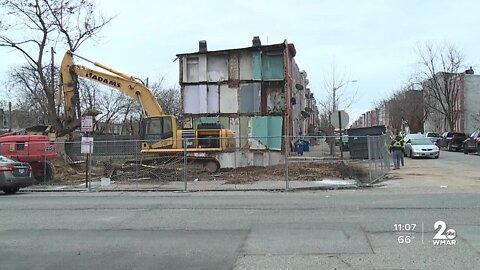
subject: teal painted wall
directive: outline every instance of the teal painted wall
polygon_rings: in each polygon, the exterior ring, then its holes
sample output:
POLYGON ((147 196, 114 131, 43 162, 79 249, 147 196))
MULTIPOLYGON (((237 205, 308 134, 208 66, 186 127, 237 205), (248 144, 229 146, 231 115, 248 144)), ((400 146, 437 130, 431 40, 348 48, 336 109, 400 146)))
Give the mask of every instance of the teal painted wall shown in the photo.
POLYGON ((260 83, 247 83, 249 84, 244 84, 240 85, 240 112, 243 113, 251 113, 260 112, 260 105, 261 101, 260 92, 260 83))
POLYGON ((284 78, 284 65, 283 56, 282 54, 276 55, 271 55, 265 54, 263 55, 262 56, 262 79, 265 80, 283 80, 284 78))
POLYGON ((261 80, 262 78, 262 58, 260 52, 257 51, 252 53, 253 76, 253 80, 261 80))
POLYGON ((252 136, 257 138, 259 140, 270 149, 277 150, 281 150, 282 138, 283 117, 277 116, 273 117, 252 117, 252 136))

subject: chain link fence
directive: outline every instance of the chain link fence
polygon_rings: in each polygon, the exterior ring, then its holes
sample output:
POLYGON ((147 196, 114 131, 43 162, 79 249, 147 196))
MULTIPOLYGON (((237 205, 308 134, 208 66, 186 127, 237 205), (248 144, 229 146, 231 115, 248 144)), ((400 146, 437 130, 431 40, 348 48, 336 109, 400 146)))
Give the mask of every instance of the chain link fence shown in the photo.
MULTIPOLYGON (((37 184, 43 186, 56 186, 83 189, 140 190, 170 190, 174 191, 255 189, 262 190, 275 190, 332 186, 355 186, 375 183, 382 180, 390 169, 391 157, 388 150, 389 142, 387 136, 345 136, 341 138, 337 136, 306 136, 299 138, 269 137, 217 138, 212 135, 200 139, 186 138, 174 141, 108 140, 57 142, 53 148, 60 154, 54 159, 39 159, 34 167, 37 184)), ((39 149, 52 149, 51 145, 43 144, 39 149)))

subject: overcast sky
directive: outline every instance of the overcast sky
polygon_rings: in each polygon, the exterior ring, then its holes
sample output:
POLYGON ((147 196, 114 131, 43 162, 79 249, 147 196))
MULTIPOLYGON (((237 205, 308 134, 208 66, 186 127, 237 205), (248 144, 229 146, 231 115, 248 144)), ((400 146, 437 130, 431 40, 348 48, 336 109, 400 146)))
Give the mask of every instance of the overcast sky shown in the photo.
MULTIPOLYGON (((439 43, 449 42, 457 47, 466 57, 465 66, 472 66, 476 70, 480 65, 480 38, 477 27, 480 23, 480 1, 471 0, 455 1, 424 1, 406 0, 398 1, 322 0, 302 1, 278 0, 266 1, 232 0, 206 1, 97 0, 104 14, 118 16, 101 33, 97 42, 85 42, 76 53, 89 59, 100 62, 117 70, 137 77, 155 79, 165 75, 166 86, 178 85, 178 62, 173 62, 177 53, 198 52, 198 40, 207 40, 209 50, 218 50, 251 46, 252 36, 260 36, 263 45, 281 43, 285 39, 294 44, 297 50, 296 61, 300 69, 307 72, 311 88, 317 97, 325 96, 326 80, 331 84, 333 65, 337 80, 358 80, 342 88, 347 96, 358 90, 354 104, 347 109, 352 122, 362 113, 373 108, 373 103, 388 96, 407 82, 411 74, 415 72, 419 60, 414 48, 426 42, 439 43)), ((0 69, 0 79, 5 80, 8 68, 23 61, 22 55, 0 47, 0 58, 2 62, 0 69)), ((64 52, 58 51, 55 60, 59 64, 64 52)))

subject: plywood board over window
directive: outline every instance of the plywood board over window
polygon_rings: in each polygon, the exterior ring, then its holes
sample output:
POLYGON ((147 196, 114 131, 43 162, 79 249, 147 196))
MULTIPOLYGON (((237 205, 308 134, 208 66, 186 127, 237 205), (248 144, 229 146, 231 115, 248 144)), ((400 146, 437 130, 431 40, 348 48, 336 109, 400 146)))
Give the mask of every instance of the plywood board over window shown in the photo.
POLYGON ((284 76, 284 63, 283 54, 281 53, 264 53, 262 56, 262 62, 261 60, 262 68, 262 79, 265 80, 283 80, 284 76))
POLYGON ((207 72, 208 82, 220 82, 228 80, 228 56, 226 55, 209 55, 207 59, 207 72))
POLYGON ((275 116, 271 117, 253 117, 251 120, 251 124, 252 136, 257 140, 267 147, 267 149, 274 150, 281 150, 283 118, 279 116, 275 116))
POLYGON ((186 72, 184 72, 184 82, 198 82, 199 80, 198 72, 199 70, 199 58, 197 57, 187 57, 185 63, 186 72))
POLYGON ((262 80, 262 56, 260 51, 254 51, 256 52, 252 52, 252 62, 253 76, 253 80, 262 80))
MULTIPOLYGON (((242 52, 240 55, 239 59, 240 71, 240 80, 253 80, 253 64, 252 53, 250 52, 242 52)), ((261 76, 258 77, 261 78, 261 76)))
POLYGON ((260 88, 260 83, 248 83, 244 84, 240 84, 240 112, 243 113, 253 113, 260 112, 261 95, 260 88))
POLYGON ((238 113, 239 109, 238 102, 238 88, 230 88, 226 85, 222 84, 224 85, 220 85, 220 113, 238 113))
POLYGON ((217 85, 206 85, 202 84, 200 85, 188 85, 184 86, 183 94, 184 108, 185 113, 190 114, 219 113, 219 94, 217 85))
POLYGON ((188 114, 192 114, 205 113, 207 110, 207 89, 206 85, 185 85, 183 92, 183 100, 184 112, 188 114))
POLYGON ((214 85, 209 84, 207 90, 207 113, 218 113, 219 111, 219 85, 216 84, 214 85))
POLYGON ((183 82, 195 83, 196 82, 205 82, 207 74, 207 64, 206 55, 200 55, 194 56, 184 57, 183 66, 183 82))

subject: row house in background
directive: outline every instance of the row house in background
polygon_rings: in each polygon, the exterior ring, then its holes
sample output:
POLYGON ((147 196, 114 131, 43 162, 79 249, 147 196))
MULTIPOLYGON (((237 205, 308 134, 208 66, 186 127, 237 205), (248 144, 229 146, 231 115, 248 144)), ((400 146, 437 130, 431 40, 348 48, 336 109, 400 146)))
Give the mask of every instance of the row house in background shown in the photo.
POLYGON ((352 127, 362 127, 385 126, 387 130, 394 132, 406 131, 408 133, 414 133, 423 132, 424 120, 424 116, 423 91, 410 89, 404 91, 392 98, 383 102, 373 110, 364 113, 358 120, 353 123, 352 127))
MULTIPOLYGON (((243 150, 266 150, 258 151, 239 162, 258 165, 262 165, 258 160, 263 160, 263 165, 275 164, 281 157, 281 151, 284 147, 283 135, 288 135, 291 141, 308 133, 310 123, 315 124, 318 117, 318 110, 308 87, 307 73, 299 69, 294 59, 296 53, 295 46, 285 40, 282 44, 262 45, 259 37, 253 37, 252 47, 208 51, 206 41, 199 41, 199 52, 177 54, 179 61, 179 78, 183 107, 183 129, 195 128, 200 124, 214 123, 226 128, 233 130, 237 139, 237 147, 243 150)), ((235 156, 235 167, 239 157, 235 156)))
MULTIPOLYGON (((355 120, 351 126, 351 128, 357 128, 370 127, 379 125, 380 121, 379 120, 379 109, 375 109, 377 110, 373 110, 363 113, 356 121, 355 120)), ((381 118, 383 119, 383 115, 381 118)))
MULTIPOLYGON (((353 123, 352 127, 367 127, 377 125, 384 125, 393 131, 399 131, 404 130, 410 133, 420 133, 425 131, 441 133, 450 129, 445 116, 441 113, 442 109, 439 101, 427 97, 434 95, 428 93, 432 88, 427 86, 431 80, 427 80, 422 83, 422 89, 412 89, 404 92, 404 99, 399 105, 396 101, 392 99, 385 102, 375 110, 377 116, 376 120, 374 111, 367 112, 361 116, 358 120, 353 123), (431 106, 438 106, 432 110, 431 106)), ((462 132, 469 134, 480 129, 480 87, 480 76, 474 74, 474 70, 471 68, 463 73, 437 73, 436 75, 442 86, 445 83, 441 81, 445 78, 449 79, 448 83, 452 86, 453 91, 450 97, 451 103, 453 107, 453 116, 454 122, 453 131, 462 132)))
MULTIPOLYGON (((463 73, 455 74, 456 76, 454 86, 455 88, 454 95, 456 95, 454 107, 454 131, 460 132, 464 132, 468 134, 480 129, 480 76, 474 74, 474 71, 471 67, 463 73)), ((439 132, 448 131, 449 127, 445 118, 441 113, 430 110, 430 112, 425 123, 425 130, 439 132)))
POLYGON ((468 71, 460 75, 459 79, 459 83, 457 84, 459 96, 459 101, 456 107, 456 109, 459 113, 458 121, 456 123, 456 129, 467 133, 468 135, 477 130, 480 130, 480 75, 474 75, 474 71, 470 68, 468 71))

